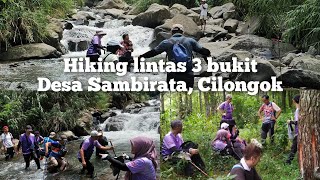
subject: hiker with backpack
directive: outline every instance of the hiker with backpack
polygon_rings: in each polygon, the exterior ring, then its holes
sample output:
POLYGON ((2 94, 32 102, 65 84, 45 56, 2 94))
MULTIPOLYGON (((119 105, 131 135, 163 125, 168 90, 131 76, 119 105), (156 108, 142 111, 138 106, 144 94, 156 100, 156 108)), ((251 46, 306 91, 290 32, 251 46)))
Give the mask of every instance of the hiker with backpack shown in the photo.
POLYGON ((158 46, 151 50, 140 56, 139 55, 139 60, 142 58, 150 58, 158 55, 164 52, 168 53, 167 54, 168 60, 176 63, 176 64, 180 63, 184 63, 186 68, 186 72, 167 72, 167 80, 168 84, 171 79, 177 81, 175 82, 181 81, 185 82, 187 88, 193 88, 194 84, 194 74, 192 70, 193 68, 193 64, 192 60, 193 56, 193 51, 198 53, 206 57, 210 57, 210 51, 202 46, 195 40, 191 38, 186 37, 183 35, 184 31, 184 27, 180 24, 174 24, 171 29, 172 37, 168 39, 161 42, 158 46))
MULTIPOLYGON (((41 160, 43 159, 45 155, 45 151, 46 147, 45 148, 46 143, 50 142, 54 142, 54 139, 53 139, 56 135, 56 133, 54 132, 50 132, 49 136, 48 137, 44 137, 43 140, 42 146, 40 148, 40 160, 41 160)), ((49 153, 51 152, 51 148, 49 146, 49 150, 48 154, 49 153)))
POLYGON ((197 150, 198 145, 190 141, 184 142, 184 141, 181 134, 182 132, 183 126, 182 121, 178 120, 175 120, 171 122, 171 131, 167 134, 164 136, 162 146, 161 152, 162 158, 164 161, 169 163, 173 165, 177 164, 180 160, 184 159, 190 162, 185 165, 184 170, 184 174, 187 176, 192 176, 194 172, 193 165, 194 164, 195 165, 202 170, 205 171, 205 165, 200 156, 199 152, 198 148, 197 150))
POLYGON ((8 161, 10 159, 12 159, 15 153, 14 148, 15 145, 13 136, 12 135, 9 131, 9 127, 8 126, 4 126, 3 129, 3 133, 1 134, 1 138, 2 146, 4 150, 5 154, 5 160, 8 161))
POLYGON ((20 136, 19 143, 17 149, 18 152, 21 146, 22 150, 22 151, 24 159, 26 164, 25 169, 28 170, 30 165, 30 161, 33 160, 34 160, 36 164, 38 169, 42 169, 40 167, 40 161, 38 156, 37 149, 39 148, 36 142, 35 141, 35 135, 31 132, 33 131, 31 126, 29 125, 27 125, 25 129, 25 133, 20 136))
POLYGON ((258 141, 254 140, 245 148, 244 153, 244 157, 239 161, 241 162, 235 165, 234 165, 230 172, 228 176, 232 175, 236 175, 236 177, 232 179, 234 180, 261 180, 261 178, 258 174, 255 168, 255 167, 259 162, 263 152, 262 151, 262 146, 258 141))
POLYGON ((229 132, 233 135, 235 135, 236 132, 233 132, 234 128, 233 128, 236 124, 235 119, 234 121, 233 115, 234 107, 232 103, 232 96, 231 94, 227 94, 226 97, 226 101, 220 104, 217 109, 222 115, 222 118, 220 122, 220 127, 222 123, 227 123, 229 126, 229 132))
POLYGON ((135 156, 132 158, 125 154, 123 154, 121 160, 118 158, 113 158, 108 154, 101 154, 104 160, 108 160, 112 165, 113 168, 119 170, 126 171, 125 179, 136 180, 156 180, 157 158, 157 154, 154 142, 153 140, 147 137, 142 137, 137 137, 130 140, 131 146, 131 152, 135 156), (124 159, 130 161, 125 163, 124 159))
POLYGON ((267 135, 269 132, 269 137, 272 145, 274 142, 274 130, 276 122, 279 117, 281 113, 281 109, 279 107, 276 103, 270 101, 268 95, 263 95, 262 98, 263 103, 258 112, 258 115, 262 121, 261 136, 263 146, 266 142, 267 135))
POLYGON ((221 128, 217 133, 215 138, 211 143, 211 144, 213 151, 218 152, 221 156, 229 155, 233 156, 235 159, 240 160, 243 156, 242 150, 243 150, 245 146, 245 142, 244 142, 240 139, 236 137, 232 137, 231 133, 229 131, 229 124, 225 123, 223 123, 221 124, 221 128))
POLYGON ((94 176, 94 167, 92 163, 90 161, 92 155, 94 151, 94 147, 98 148, 102 150, 112 150, 113 148, 113 146, 103 146, 98 142, 99 134, 97 131, 92 131, 89 138, 83 141, 80 145, 80 149, 77 156, 80 163, 82 163, 83 169, 82 167, 81 174, 84 174, 87 169, 87 176, 89 176, 91 178, 95 177, 94 176))
POLYGON ((53 139, 56 141, 46 143, 45 147, 45 152, 46 158, 47 156, 49 160, 48 165, 48 171, 51 173, 55 172, 59 169, 61 170, 59 171, 64 171, 66 169, 67 163, 66 159, 64 158, 67 152, 66 146, 67 142, 67 137, 64 135, 59 136, 61 137, 57 136, 53 139), (51 150, 49 153, 49 148, 51 148, 51 150))
POLYGON ((287 160, 286 159, 286 164, 291 164, 292 159, 293 160, 298 148, 297 143, 299 129, 298 128, 298 122, 300 119, 299 111, 300 109, 300 95, 296 95, 293 99, 293 103, 296 107, 295 113, 294 115, 294 119, 292 120, 288 120, 287 122, 290 128, 291 128, 293 124, 295 126, 294 133, 294 137, 292 141, 292 144, 290 153, 287 160))

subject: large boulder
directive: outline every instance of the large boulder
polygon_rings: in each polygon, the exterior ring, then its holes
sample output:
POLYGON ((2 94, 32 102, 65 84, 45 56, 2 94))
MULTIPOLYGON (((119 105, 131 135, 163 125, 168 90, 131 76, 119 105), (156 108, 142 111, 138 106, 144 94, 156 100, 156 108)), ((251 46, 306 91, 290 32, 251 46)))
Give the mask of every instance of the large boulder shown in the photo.
POLYGON ((91 7, 99 5, 97 4, 99 3, 104 0, 86 0, 85 2, 85 6, 91 7))
POLYGON ((201 20, 200 22, 199 14, 198 14, 194 12, 191 13, 186 16, 190 18, 198 25, 201 25, 201 20))
POLYGON ((114 9, 107 9, 103 12, 105 12, 105 15, 110 15, 112 17, 117 19, 123 17, 125 12, 125 11, 118 9, 112 8, 114 9))
POLYGON ((61 53, 58 52, 57 49, 51 46, 44 43, 33 43, 35 44, 30 44, 15 46, 8 48, 7 52, 0 53, 0 60, 5 61, 9 61, 16 60, 14 61, 20 60, 37 59, 52 58, 56 58, 61 56, 61 53))
POLYGON ((79 139, 77 135, 76 137, 75 134, 71 131, 63 131, 58 134, 60 135, 65 135, 67 137, 68 141, 75 140, 79 139))
POLYGON ((135 25, 152 28, 154 28, 164 23, 165 19, 167 19, 171 18, 171 14, 168 6, 160 5, 155 3, 151 5, 146 12, 140 14, 133 19, 132 24, 135 25))
POLYGON ((320 60, 315 58, 310 55, 306 55, 304 56, 298 57, 292 60, 292 61, 289 66, 294 68, 295 69, 309 70, 312 71, 319 72, 320 68, 320 60))
POLYGON ((234 19, 228 19, 224 24, 224 29, 228 30, 229 33, 235 33, 239 23, 239 21, 234 19))
MULTIPOLYGON (((213 8, 209 10, 209 12, 214 19, 219 18, 223 18, 224 14, 227 13, 234 12, 236 8, 234 4, 232 3, 228 3, 221 6, 219 6, 213 7, 213 8)), ((227 15, 224 16, 227 17, 227 15)))
POLYGON ((216 25, 222 27, 223 27, 223 26, 225 22, 222 18, 214 19, 210 18, 207 22, 207 25, 216 25))
POLYGON ((76 52, 84 51, 88 49, 90 43, 89 41, 85 41, 75 42, 69 41, 68 44, 69 51, 76 52))
POLYGON ((228 31, 221 27, 216 25, 208 25, 206 26, 205 35, 208 37, 214 37, 219 33, 224 33, 225 35, 229 32, 228 31))
POLYGON ((278 74, 278 73, 275 67, 269 62, 267 60, 255 58, 255 59, 257 62, 257 71, 259 72, 253 73, 241 73, 237 76, 236 80, 239 81, 243 81, 247 82, 254 81, 260 81, 258 82, 265 81, 271 81, 271 77, 273 76, 277 76, 278 74))
POLYGON ((125 1, 121 0, 103 0, 103 1, 98 3, 96 7, 98 9, 110 9, 114 8, 119 9, 124 9, 128 8, 128 4, 125 1))
POLYGON ((283 86, 288 87, 299 88, 304 87, 316 89, 320 89, 320 73, 318 72, 305 70, 293 69, 287 69, 289 68, 282 70, 281 75, 279 75, 278 80, 283 82, 283 86))
POLYGON ((282 42, 278 44, 277 42, 275 43, 268 39, 254 35, 243 35, 234 38, 230 40, 232 43, 231 48, 234 49, 251 51, 254 48, 268 48, 273 54, 273 56, 279 56, 279 54, 277 54, 273 53, 276 52, 278 53, 279 49, 280 49, 280 56, 284 56, 286 54, 290 52, 295 52, 296 50, 296 48, 292 45, 288 43, 284 43, 282 42))
POLYGON ((95 20, 96 18, 94 14, 95 13, 84 11, 78 11, 78 12, 70 17, 74 20, 95 20))
POLYGON ((296 58, 298 56, 294 53, 288 53, 286 56, 281 59, 281 62, 286 65, 289 65, 292 61, 292 60, 296 58))
POLYGON ((177 14, 180 14, 187 15, 191 13, 192 13, 194 12, 188 9, 183 5, 179 4, 174 4, 170 9, 170 11, 172 15, 172 17, 177 14))
POLYGON ((46 37, 43 40, 43 42, 55 48, 60 52, 63 54, 67 53, 65 48, 60 42, 63 36, 63 27, 64 27, 62 22, 60 21, 62 20, 52 18, 50 21, 50 22, 46 27, 47 33, 48 33, 46 37))
POLYGON ((259 27, 260 27, 261 23, 261 19, 258 17, 252 16, 254 17, 250 17, 244 22, 239 22, 238 27, 236 31, 236 34, 239 35, 250 34, 254 34, 259 27))
POLYGON ((85 128, 79 125, 77 125, 71 130, 74 132, 75 136, 85 136, 89 135, 89 131, 85 128))
POLYGON ((196 38, 197 40, 201 38, 202 33, 198 26, 197 25, 193 20, 186 16, 181 14, 177 14, 174 18, 171 19, 166 21, 163 25, 159 26, 155 29, 155 36, 160 32, 170 32, 173 24, 182 24, 184 27, 185 32, 183 33, 187 36, 196 38))

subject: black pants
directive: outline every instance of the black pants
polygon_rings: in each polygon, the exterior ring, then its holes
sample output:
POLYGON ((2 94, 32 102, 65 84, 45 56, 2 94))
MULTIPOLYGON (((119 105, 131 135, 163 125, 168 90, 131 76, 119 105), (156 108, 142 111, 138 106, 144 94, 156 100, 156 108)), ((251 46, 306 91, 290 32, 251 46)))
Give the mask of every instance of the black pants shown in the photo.
MULTIPOLYGON (((92 62, 98 62, 98 60, 100 56, 101 55, 93 55, 89 56, 86 57, 89 57, 91 63, 92 62)), ((94 65, 95 69, 98 69, 98 65, 94 65)))
POLYGON ((129 56, 121 56, 123 57, 119 57, 119 62, 128 62, 127 71, 130 72, 131 64, 135 62, 134 61, 133 57, 129 56))
MULTIPOLYGON (((94 167, 92 163, 91 164, 90 159, 86 158, 85 157, 86 167, 83 167, 81 171, 81 172, 85 172, 85 170, 87 170, 87 174, 89 175, 93 175, 94 171, 94 167)), ((80 160, 78 161, 82 163, 82 160, 81 159, 77 159, 80 160)))
POLYGON ((5 155, 5 160, 9 160, 9 159, 13 158, 14 154, 14 147, 10 147, 9 149, 8 147, 5 155))
POLYGON ((266 140, 268 132, 269 134, 269 136, 272 144, 274 141, 274 127, 276 122, 274 121, 272 121, 268 123, 263 123, 262 126, 261 131, 261 135, 262 143, 264 144, 266 140))
POLYGON ((222 123, 226 123, 229 124, 229 131, 233 136, 233 132, 231 131, 233 131, 233 127, 236 125, 235 120, 231 119, 233 120, 221 120, 220 123, 219 130, 220 128, 222 123))
POLYGON ((287 163, 289 163, 290 164, 292 160, 293 160, 295 155, 297 151, 297 135, 296 135, 293 140, 290 153, 288 159, 287 158, 287 163))
POLYGON ((33 153, 33 152, 29 154, 24 154, 23 157, 24 155, 24 160, 26 164, 26 168, 28 168, 30 165, 30 161, 33 159, 34 160, 36 164, 38 169, 40 169, 40 161, 38 156, 37 158, 37 153, 33 153))
POLYGON ((177 82, 178 81, 182 81, 186 83, 186 87, 189 88, 193 88, 194 86, 194 77, 193 73, 187 73, 183 72, 185 73, 168 73, 167 76, 167 82, 168 84, 170 80, 173 79, 177 82))

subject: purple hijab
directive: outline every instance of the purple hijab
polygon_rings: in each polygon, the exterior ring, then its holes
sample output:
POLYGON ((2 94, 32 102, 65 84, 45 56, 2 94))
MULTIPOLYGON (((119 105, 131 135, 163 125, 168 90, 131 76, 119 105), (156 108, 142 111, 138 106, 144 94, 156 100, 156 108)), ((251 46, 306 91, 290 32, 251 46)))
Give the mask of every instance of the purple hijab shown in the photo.
MULTIPOLYGON (((157 154, 153 140, 147 137, 143 137, 141 136, 131 139, 130 141, 132 145, 133 153, 135 155, 133 159, 135 160, 136 159, 140 158, 145 157, 151 160, 153 164, 155 169, 157 168, 157 164, 156 160, 157 158, 157 154)), ((130 173, 127 173, 125 179, 129 179, 130 173)))

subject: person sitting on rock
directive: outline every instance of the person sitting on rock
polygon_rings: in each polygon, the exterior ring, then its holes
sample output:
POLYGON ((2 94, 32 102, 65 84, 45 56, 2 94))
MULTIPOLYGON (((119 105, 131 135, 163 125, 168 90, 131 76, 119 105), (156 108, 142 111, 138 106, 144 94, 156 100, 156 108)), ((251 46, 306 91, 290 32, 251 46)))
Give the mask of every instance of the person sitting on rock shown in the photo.
MULTIPOLYGON (((182 132, 183 126, 182 121, 178 120, 175 120, 171 122, 171 130, 168 134, 167 133, 163 139, 161 155, 162 155, 162 159, 166 162, 168 162, 171 164, 177 164, 181 159, 185 159, 189 161, 191 161, 204 171, 205 169, 205 165, 202 160, 200 156, 199 151, 196 144, 190 141, 184 142, 184 141, 181 134, 182 132)), ((184 168, 184 174, 187 176, 192 176, 194 171, 192 166, 189 162, 184 168)))
POLYGON ((134 60, 132 56, 133 49, 133 45, 130 39, 129 40, 129 35, 127 34, 122 35, 123 41, 119 43, 123 46, 118 52, 119 58, 120 63, 121 62, 128 62, 128 71, 130 71, 131 64, 135 61, 134 60))
POLYGON ((130 161, 126 163, 119 160, 118 159, 120 158, 113 158, 109 156, 111 155, 105 154, 101 154, 103 159, 108 161, 112 164, 113 168, 115 168, 127 172, 125 178, 125 179, 140 180, 156 180, 157 158, 157 154, 156 150, 155 145, 152 139, 145 137, 137 137, 130 140, 131 144, 131 153, 134 154, 134 158, 131 158, 125 154, 122 155, 122 159, 125 159, 130 161))
POLYGON ((102 47, 101 39, 107 34, 102 31, 96 31, 96 33, 92 39, 92 40, 88 48, 87 53, 87 57, 91 58, 90 59, 90 62, 98 62, 98 60, 101 54, 101 50, 107 47, 103 46, 102 47))
MULTIPOLYGON (((99 135, 98 133, 99 137, 98 142, 103 146, 107 146, 109 145, 107 137, 106 138, 103 134, 103 131, 100 127, 98 130, 99 135)), ((96 148, 96 157, 101 158, 101 155, 99 154, 108 154, 108 151, 106 150, 102 150, 98 148, 96 148)))
POLYGON ((66 147, 67 140, 67 136, 63 135, 62 134, 59 138, 58 136, 53 139, 56 141, 46 143, 45 147, 46 147, 45 155, 49 157, 48 170, 50 172, 56 172, 58 169, 59 167, 60 171, 64 171, 66 169, 67 163, 66 159, 64 158, 67 152, 66 147), (49 151, 49 148, 51 148, 51 151, 49 151))
POLYGON ((201 46, 197 41, 192 38, 185 37, 183 34, 184 32, 184 27, 180 24, 174 24, 171 29, 172 37, 168 39, 163 41, 155 48, 139 56, 139 59, 144 58, 150 58, 158 55, 164 52, 166 52, 169 61, 177 63, 185 63, 186 71, 184 72, 169 72, 167 75, 167 80, 168 84, 171 79, 177 81, 175 82, 181 81, 185 82, 187 88, 193 88, 194 84, 194 74, 192 70, 193 68, 192 57, 193 59, 193 51, 198 53, 208 58, 211 54, 209 50, 201 46), (178 52, 185 52, 183 53, 176 53, 178 52))
POLYGON ((241 158, 240 163, 234 165, 231 171, 228 176, 232 175, 236 175, 236 177, 232 179, 234 180, 261 180, 261 178, 258 174, 255 168, 255 167, 259 162, 263 152, 262 151, 262 146, 258 141, 254 140, 245 148, 244 152, 244 156, 245 157, 241 158))
POLYGON ((222 155, 230 155, 234 157, 236 159, 240 160, 242 157, 243 156, 242 151, 243 146, 240 145, 242 144, 235 139, 232 140, 231 138, 231 134, 229 131, 229 126, 227 123, 223 123, 221 124, 221 128, 217 133, 215 138, 211 143, 212 149, 217 152, 218 152, 222 155))

